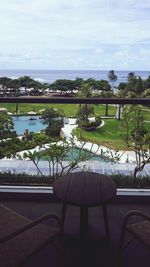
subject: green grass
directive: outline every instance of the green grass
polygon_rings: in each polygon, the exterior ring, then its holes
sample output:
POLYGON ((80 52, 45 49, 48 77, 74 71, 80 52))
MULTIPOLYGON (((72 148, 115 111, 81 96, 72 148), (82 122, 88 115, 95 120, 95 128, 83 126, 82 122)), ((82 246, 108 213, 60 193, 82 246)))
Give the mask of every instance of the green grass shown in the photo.
MULTIPOLYGON (((34 104, 23 103, 19 104, 19 112, 22 113, 26 113, 30 111, 34 111, 37 112, 41 109, 51 107, 59 109, 60 111, 65 113, 65 116, 72 117, 76 117, 76 114, 79 108, 79 104, 34 104)), ((95 114, 97 114, 101 116, 105 116, 105 105, 94 105, 94 110, 95 114)), ((10 103, 1 103, 0 106, 1 107, 7 108, 8 111, 14 113, 15 113, 16 109, 16 104, 10 103)), ((116 108, 113 106, 109 106, 109 116, 114 116, 116 112, 116 108)))
POLYGON ((148 111, 149 110, 146 111, 145 109, 143 112, 142 110, 142 115, 144 118, 144 120, 149 121, 150 121, 150 110, 148 111))
MULTIPOLYGON (((24 113, 24 114, 30 111, 34 111, 37 112, 41 109, 51 107, 59 109, 62 112, 64 112, 65 116, 72 117, 76 117, 76 114, 79 108, 79 104, 34 104, 22 103, 20 104, 19 105, 19 109, 20 113, 24 113)), ((94 111, 96 115, 105 116, 105 112, 106 106, 105 104, 100 104, 102 105, 93 105, 94 107, 94 111)), ((1 103, 0 106, 1 107, 7 108, 8 111, 12 113, 15 113, 16 109, 16 104, 10 103, 1 103)), ((142 113, 143 117, 144 115, 144 120, 149 121, 150 121, 150 108, 145 108, 148 110, 143 110, 142 113)), ((116 107, 111 105, 109 105, 108 111, 108 115, 112 117, 113 116, 115 116, 116 111, 116 107)))
MULTIPOLYGON (((129 150, 131 149, 127 148, 125 142, 123 138, 125 134, 125 128, 121 126, 121 121, 119 121, 115 119, 105 119, 105 124, 103 127, 95 129, 97 130, 95 131, 90 132, 83 130, 82 131, 82 139, 87 141, 91 141, 95 143, 100 144, 104 146, 112 148, 116 150, 121 150, 126 149, 124 150, 129 150)), ((148 131, 150 131, 150 123, 145 123, 145 126, 148 131)))
MULTIPOLYGON (((83 131, 82 135, 85 140, 89 140, 99 144, 119 150, 123 149, 127 149, 123 140, 123 134, 125 134, 125 128, 122 127, 120 121, 113 119, 109 119, 105 120, 105 126, 101 128, 98 128, 96 131, 92 132, 83 131)), ((19 109, 20 113, 26 114, 27 112, 32 111, 38 112, 41 108, 42 109, 50 107, 56 108, 66 115, 64 116, 71 117, 76 117, 76 114, 79 108, 79 104, 27 104, 29 103, 21 104, 23 103, 19 104, 19 109)), ((101 105, 94 105, 94 111, 96 115, 105 116, 105 110, 106 106, 105 104, 101 105)), ((15 104, 7 103, 2 103, 1 102, 0 107, 5 107, 10 112, 15 113, 16 109, 16 105, 15 104)), ((150 121, 150 108, 146 108, 146 110, 143 110, 142 113, 144 117, 144 120, 149 121, 150 121)), ((109 116, 115 116, 116 111, 116 107, 112 105, 109 105, 109 113, 108 111, 109 116)), ((150 123, 145 123, 147 129, 150 133, 150 123)))
POLYGON ((97 130, 95 131, 90 132, 83 130, 82 131, 82 138, 85 140, 91 141, 95 143, 101 144, 101 145, 113 148, 119 150, 124 148, 124 143, 121 138, 121 135, 122 129, 120 125, 120 121, 119 121, 112 119, 107 119, 106 121, 105 119, 105 124, 103 127, 95 129, 97 130))

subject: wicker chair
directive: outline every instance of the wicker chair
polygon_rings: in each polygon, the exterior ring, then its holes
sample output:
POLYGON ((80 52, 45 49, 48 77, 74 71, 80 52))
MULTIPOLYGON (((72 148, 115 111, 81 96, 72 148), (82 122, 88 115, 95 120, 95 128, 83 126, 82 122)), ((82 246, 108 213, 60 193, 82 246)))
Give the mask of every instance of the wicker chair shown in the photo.
POLYGON ((0 204, 0 267, 14 267, 21 266, 34 254, 50 242, 57 248, 55 241, 59 237, 61 237, 62 231, 62 225, 60 220, 57 215, 49 213, 38 218, 32 221, 29 219, 0 204), (58 227, 52 227, 48 225, 42 224, 41 223, 46 220, 50 220, 57 222, 58 227))
POLYGON ((121 234, 117 260, 118 266, 121 266, 122 261, 121 258, 123 250, 124 249, 135 239, 137 239, 150 249, 150 215, 147 214, 140 211, 134 210, 129 212, 128 212, 124 219, 123 223, 122 228, 121 234), (125 238, 127 232, 131 235, 131 239, 130 237, 126 242, 125 239, 125 238), (132 221, 134 218, 134 222, 131 223, 131 220, 129 224, 129 222, 130 218, 132 221))

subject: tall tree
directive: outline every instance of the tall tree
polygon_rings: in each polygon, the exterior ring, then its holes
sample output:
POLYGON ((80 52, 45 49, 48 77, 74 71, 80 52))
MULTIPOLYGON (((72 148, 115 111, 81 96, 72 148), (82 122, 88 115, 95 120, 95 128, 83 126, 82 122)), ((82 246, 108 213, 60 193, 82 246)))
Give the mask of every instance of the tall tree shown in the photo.
POLYGON ((81 88, 81 90, 79 94, 81 97, 90 98, 92 95, 93 90, 93 86, 91 86, 91 84, 87 82, 83 82, 81 88))
POLYGON ((83 82, 84 82, 82 78, 77 77, 74 81, 75 89, 77 89, 79 91, 81 88, 83 82))
MULTIPOLYGON (((114 83, 115 83, 117 79, 117 75, 115 74, 114 70, 110 70, 108 73, 108 79, 111 84, 111 88, 113 93, 114 93, 114 83)), ((108 104, 106 104, 106 113, 107 115, 105 116, 108 116, 108 104)))
POLYGON ((15 129, 14 128, 14 126, 13 122, 12 117, 7 114, 7 112, 0 112, 0 139, 6 138, 10 136, 8 135, 11 135, 11 130, 15 129))
POLYGON ((34 82, 34 78, 33 80, 30 76, 23 76, 19 78, 20 84, 20 86, 25 88, 25 92, 27 89, 27 88, 31 88, 32 87, 31 84, 32 83, 34 82))
POLYGON ((136 83, 134 87, 134 91, 135 91, 137 97, 141 97, 144 90, 142 78, 139 76, 137 76, 136 79, 136 83))
MULTIPOLYGON (((86 104, 82 105, 80 103, 79 110, 77 113, 77 117, 78 115, 79 120, 84 120, 86 124, 88 121, 88 117, 92 112, 93 114, 93 107, 92 109, 91 105, 86 104)), ((90 83, 86 82, 83 82, 81 88, 79 95, 81 97, 90 98, 92 96, 93 88, 90 83)))
MULTIPOLYGON (((112 97, 113 93, 112 95, 112 91, 103 91, 101 94, 101 96, 105 98, 109 98, 112 97)), ((106 116, 110 115, 108 114, 109 110, 109 106, 107 103, 105 106, 105 116, 106 116)))
POLYGON ((62 93, 61 94, 68 91, 70 92, 74 91, 72 90, 75 89, 75 85, 74 81, 65 79, 60 79, 56 80, 53 84, 53 88, 56 90, 58 90, 62 93))
POLYGON ((11 79, 7 77, 0 77, 0 84, 3 90, 3 92, 5 95, 8 87, 9 87, 8 84, 12 79, 11 79))
POLYGON ((42 118, 44 119, 44 123, 47 124, 47 127, 45 131, 46 131, 46 134, 51 136, 55 138, 55 137, 59 137, 60 135, 61 128, 63 127, 63 116, 62 112, 59 111, 53 108, 50 108, 46 109, 43 113, 42 118))
POLYGON ((148 77, 144 82, 144 88, 146 89, 150 89, 150 76, 148 76, 148 77))
POLYGON ((127 82, 128 82, 132 81, 135 77, 135 73, 133 72, 129 72, 127 76, 127 82))
POLYGON ((10 79, 12 80, 8 81, 7 86, 13 90, 13 95, 18 96, 18 93, 20 92, 18 92, 20 85, 19 79, 10 79))
POLYGON ((97 90, 102 93, 101 94, 102 96, 103 92, 105 94, 107 92, 111 92, 111 87, 108 81, 104 80, 98 80, 100 81, 95 81, 95 88, 93 88, 97 90))
POLYGON ((135 167, 134 174, 134 179, 136 179, 136 175, 138 171, 142 171, 145 165, 145 164, 150 163, 150 135, 147 130, 144 126, 144 119, 142 115, 142 107, 138 105, 134 105, 127 107, 127 106, 124 108, 122 124, 125 125, 126 130, 125 131, 125 138, 126 144, 132 148, 135 151, 136 161, 137 166, 135 167))
POLYGON ((114 84, 117 80, 117 76, 114 71, 115 70, 110 70, 108 73, 108 79, 111 84, 112 91, 114 92, 114 84))

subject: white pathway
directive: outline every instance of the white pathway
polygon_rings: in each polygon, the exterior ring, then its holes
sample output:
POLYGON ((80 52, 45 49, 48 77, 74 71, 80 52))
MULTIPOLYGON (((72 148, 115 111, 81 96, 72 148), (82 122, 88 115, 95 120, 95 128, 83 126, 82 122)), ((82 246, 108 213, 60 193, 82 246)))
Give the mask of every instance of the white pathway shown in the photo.
MULTIPOLYGON (((135 152, 133 151, 118 151, 117 153, 120 159, 120 163, 125 163, 129 162, 130 163, 134 163, 136 162, 135 157, 135 152)), ((65 136, 68 141, 72 136, 72 132, 74 128, 75 129, 78 125, 76 123, 76 119, 68 119, 68 124, 65 124, 63 129, 62 127, 63 134, 64 132, 64 138, 65 136)), ((104 152, 108 152, 108 148, 95 144, 93 145, 92 143, 88 142, 86 144, 85 142, 84 148, 88 150, 89 151, 93 152, 95 154, 99 155, 101 154, 101 150, 104 152)), ((75 138, 75 143, 77 147, 81 147, 83 146, 83 142, 81 142, 76 139, 75 138)), ((113 154, 114 156, 116 153, 116 151, 112 150, 111 151, 113 154)), ((100 127, 103 127, 104 123, 104 121, 103 121, 100 127)), ((95 119, 94 118, 90 118, 91 121, 95 119)))

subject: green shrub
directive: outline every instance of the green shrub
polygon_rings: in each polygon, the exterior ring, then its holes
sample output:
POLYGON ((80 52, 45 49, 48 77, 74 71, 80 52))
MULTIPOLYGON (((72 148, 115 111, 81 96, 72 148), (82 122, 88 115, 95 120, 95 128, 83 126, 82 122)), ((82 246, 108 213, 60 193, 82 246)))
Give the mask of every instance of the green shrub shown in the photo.
MULTIPOLYGON (((6 173, 0 173, 0 184, 6 184, 25 185, 29 184, 32 185, 39 185, 37 184, 44 185, 49 185, 53 186, 53 181, 54 181, 53 177, 48 176, 30 175, 29 175, 25 173, 18 174, 9 172, 4 172, 6 173)), ((128 188, 145 189, 149 189, 150 187, 150 177, 148 176, 141 176, 137 177, 135 181, 133 180, 133 176, 118 174, 119 175, 113 175, 111 176, 116 184, 117 188, 128 188)))
POLYGON ((146 188, 144 189, 150 188, 150 177, 148 176, 137 176, 135 180, 134 177, 129 175, 128 176, 126 175, 119 174, 117 175, 112 175, 112 177, 118 188, 146 188))
POLYGON ((100 126, 100 125, 102 122, 101 116, 97 115, 95 118, 95 122, 97 127, 100 126))

